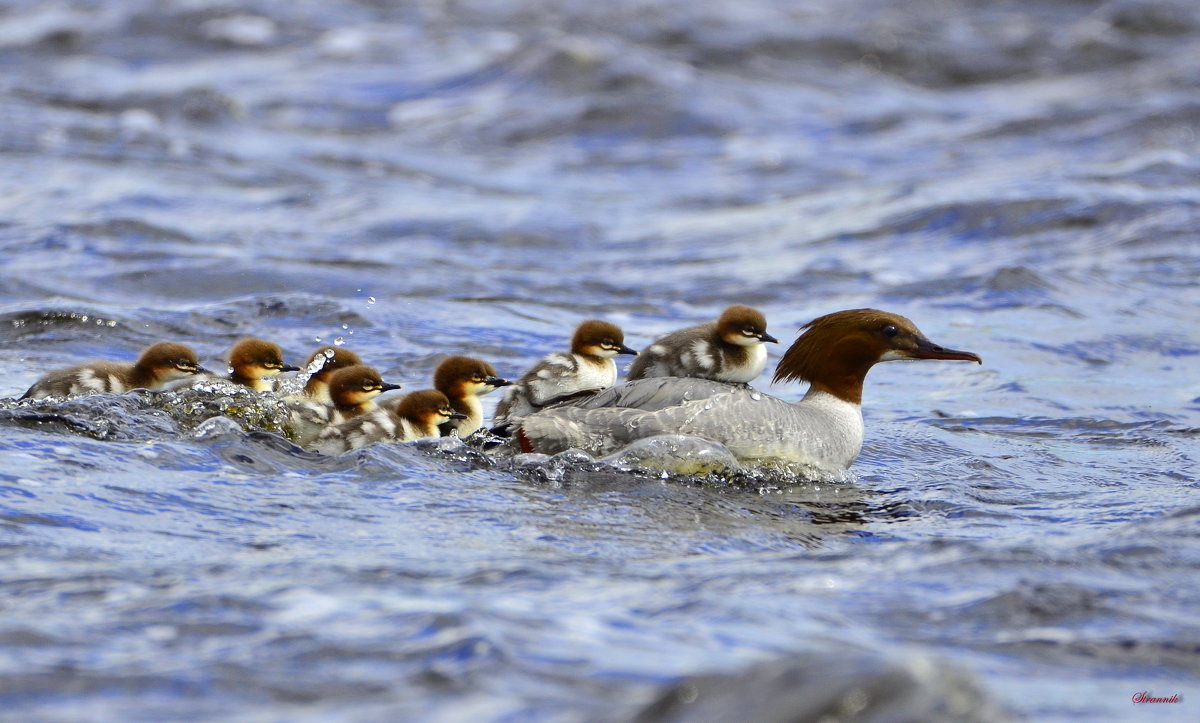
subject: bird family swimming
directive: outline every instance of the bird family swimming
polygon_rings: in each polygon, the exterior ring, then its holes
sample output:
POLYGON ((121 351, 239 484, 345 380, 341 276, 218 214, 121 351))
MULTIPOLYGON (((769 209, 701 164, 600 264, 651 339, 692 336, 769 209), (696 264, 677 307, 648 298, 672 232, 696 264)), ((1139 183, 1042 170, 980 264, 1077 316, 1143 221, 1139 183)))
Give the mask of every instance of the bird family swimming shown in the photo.
POLYGON ((516 432, 522 451, 551 454, 575 447, 595 455, 609 454, 637 440, 665 434, 691 435, 722 444, 741 461, 777 461, 807 465, 826 472, 848 469, 861 450, 864 433, 860 399, 865 376, 876 363, 897 360, 962 360, 983 363, 978 354, 944 348, 928 340, 908 318, 874 309, 858 309, 829 313, 808 323, 778 365, 773 381, 808 381, 811 387, 801 402, 789 403, 744 386, 703 379, 664 377, 639 380, 529 415, 516 432))
POLYGON ((776 338, 767 333, 766 319, 759 310, 743 305, 733 305, 726 308, 717 320, 673 332, 652 342, 630 365, 626 380, 630 381, 647 378, 668 376, 705 378, 723 382, 749 383, 758 377, 765 367, 767 359, 766 342, 779 343, 776 338))
MULTIPOLYGON (((465 438, 483 427, 481 396, 509 385, 495 413, 495 431, 515 432, 521 450, 551 454, 575 447, 596 455, 609 454, 639 439, 672 434, 695 436, 724 445, 739 460, 797 463, 829 472, 849 468, 861 449, 864 432, 860 398, 866 373, 878 362, 908 359, 983 361, 977 354, 934 345, 905 317, 869 308, 828 313, 808 323, 780 361, 773 381, 809 381, 810 388, 802 400, 792 404, 747 387, 765 365, 764 343, 778 341, 767 333, 765 317, 748 306, 728 306, 716 321, 677 331, 658 339, 631 367, 630 381, 616 388, 616 355, 638 353, 625 345, 621 328, 595 318, 581 323, 572 336, 570 351, 548 354, 511 386, 486 361, 458 355, 443 359, 434 374, 435 389, 414 392, 377 408, 373 398, 400 385, 386 383, 374 369, 353 363, 359 356, 339 347, 321 348, 309 356, 308 398, 288 400, 294 437, 320 451, 337 453, 380 441, 405 441, 452 431, 465 438)), ((161 342, 145 349, 136 363, 95 362, 51 372, 32 385, 21 399, 162 388, 167 382, 203 374, 194 352, 184 344, 161 342)), ((285 364, 280 346, 260 339, 244 339, 230 350, 231 381, 261 392, 272 391, 271 376, 299 368, 285 364)))
POLYGON ((617 369, 613 358, 619 355, 637 355, 637 351, 624 345, 624 332, 617 325, 595 319, 582 322, 574 332, 569 353, 555 352, 544 357, 509 388, 497 407, 493 426, 500 431, 509 429, 526 416, 542 408, 578 394, 595 392, 613 386, 617 377, 617 369))
POLYGON ((134 389, 160 389, 170 382, 206 372, 199 364, 196 354, 188 345, 170 342, 158 342, 144 349, 135 363, 96 361, 50 372, 36 382, 19 399, 39 399, 54 396, 71 396, 98 393, 122 393, 134 389))

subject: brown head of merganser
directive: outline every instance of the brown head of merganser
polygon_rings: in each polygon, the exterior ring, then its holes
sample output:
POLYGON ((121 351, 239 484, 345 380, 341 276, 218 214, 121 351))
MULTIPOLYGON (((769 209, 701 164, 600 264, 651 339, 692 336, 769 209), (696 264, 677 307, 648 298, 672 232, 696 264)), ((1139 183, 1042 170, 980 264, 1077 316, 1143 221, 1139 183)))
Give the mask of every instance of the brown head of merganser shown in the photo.
POLYGON ((313 351, 302 366, 303 371, 309 374, 304 387, 304 396, 314 401, 333 404, 329 389, 329 378, 339 369, 362 364, 360 357, 355 353, 344 347, 326 345, 313 351))
POLYGON ((679 330, 653 341, 630 366, 627 380, 666 376, 695 377, 735 383, 749 383, 760 375, 768 359, 764 342, 779 343, 776 338, 767 333, 766 319, 760 311, 745 305, 733 305, 726 308, 716 321, 679 330))
POLYGON ((742 461, 775 460, 804 465, 827 472, 847 469, 861 451, 864 429, 860 402, 865 375, 876 363, 897 360, 962 360, 983 363, 977 354, 945 348, 930 341, 905 317, 873 309, 857 309, 827 314, 808 323, 780 362, 774 379, 808 381, 811 386, 803 399, 793 404, 745 387, 705 380, 668 377, 637 380, 597 395, 532 415, 525 420, 518 436, 522 449, 552 454, 575 446, 593 454, 607 454, 641 438, 667 434, 691 435, 722 444, 742 461))
POLYGON ((187 345, 171 342, 158 342, 144 349, 135 363, 96 361, 48 373, 32 385, 21 398, 42 398, 52 396, 69 396, 99 393, 120 393, 139 388, 157 390, 170 382, 204 372, 194 351, 187 345))
POLYGON ((499 388, 513 384, 509 380, 498 377, 495 368, 486 361, 464 356, 451 356, 441 361, 435 370, 433 379, 435 388, 447 396, 453 409, 466 416, 461 419, 449 421, 443 427, 444 436, 456 431, 461 439, 469 436, 482 427, 484 421, 482 404, 479 397, 490 393, 499 388))
POLYGON ((404 442, 422 438, 439 436, 439 426, 449 421, 464 418, 463 414, 453 410, 448 399, 442 392, 435 390, 421 390, 404 395, 394 404, 354 418, 328 428, 322 432, 310 447, 326 454, 338 454, 379 442, 393 441, 404 442))
POLYGON ((618 355, 638 355, 637 351, 624 345, 624 333, 618 326, 602 320, 586 320, 578 326, 573 336, 569 353, 555 352, 544 357, 507 390, 497 408, 494 420, 495 429, 500 432, 512 426, 520 419, 544 407, 577 395, 595 392, 612 386, 616 382, 617 370, 613 358, 618 355))
POLYGON ((269 377, 288 371, 298 371, 299 367, 284 363, 282 349, 276 344, 264 340, 251 338, 240 341, 229 352, 229 365, 233 370, 227 378, 233 382, 260 392, 273 390, 269 377))

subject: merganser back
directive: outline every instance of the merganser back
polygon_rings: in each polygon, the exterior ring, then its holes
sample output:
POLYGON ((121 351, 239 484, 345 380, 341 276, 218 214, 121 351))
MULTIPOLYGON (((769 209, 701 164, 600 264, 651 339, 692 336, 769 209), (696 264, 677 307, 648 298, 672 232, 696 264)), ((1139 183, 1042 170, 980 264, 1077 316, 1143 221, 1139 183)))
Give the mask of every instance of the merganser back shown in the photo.
POLYGON ((454 410, 465 415, 463 419, 451 420, 442 426, 443 437, 455 430, 460 438, 464 438, 472 434, 482 427, 484 421, 482 404, 478 397, 491 393, 499 388, 513 384, 508 380, 497 376, 495 368, 485 361, 465 356, 451 356, 439 363, 433 375, 434 387, 445 394, 454 410))
POLYGON ((809 381, 810 389, 800 402, 790 403, 742 386, 706 380, 669 377, 634 381, 583 400, 577 400, 527 417, 516 435, 523 450, 551 454, 575 447, 596 455, 611 453, 638 439, 667 434, 691 435, 722 444, 742 461, 773 460, 810 466, 826 472, 848 469, 861 450, 864 430, 861 409, 862 386, 867 372, 878 362, 909 359, 982 361, 977 354, 944 348, 929 341, 910 320, 898 315, 867 308, 829 313, 810 322, 779 363, 773 381, 809 381))
POLYGON ((624 354, 637 355, 637 351, 624 345, 624 332, 616 325, 600 320, 586 320, 578 326, 573 336, 569 353, 555 352, 544 357, 507 390, 497 407, 494 419, 494 428, 499 432, 516 425, 524 417, 546 406, 577 394, 602 390, 612 386, 617 379, 617 369, 613 357, 624 354))
POLYGON ((455 411, 451 408, 449 400, 442 392, 432 389, 412 392, 401 397, 397 404, 379 408, 367 414, 356 417, 324 430, 310 446, 317 451, 327 454, 338 454, 380 442, 401 442, 439 436, 439 426, 447 421, 465 418, 464 414, 455 411))
POLYGON ((282 350, 278 345, 264 340, 251 338, 240 341, 231 350, 229 356, 229 364, 233 371, 226 379, 259 392, 270 391, 274 388, 268 378, 282 372, 297 371, 301 368, 284 363, 282 350))
POLYGON ((749 383, 758 377, 765 367, 767 359, 765 342, 779 343, 776 338, 766 332, 767 324, 764 315, 752 307, 741 305, 732 305, 725 309, 717 321, 678 330, 652 342, 631 364, 627 376, 627 381, 666 376, 703 378, 736 383, 749 383))
POLYGON ((145 348, 135 363, 96 361, 50 372, 33 384, 19 399, 38 399, 53 396, 69 396, 99 393, 120 393, 139 388, 155 390, 170 382, 204 372, 199 365, 196 353, 187 345, 170 342, 159 342, 145 348))
POLYGON ((301 367, 309 376, 305 382, 303 393, 307 399, 328 404, 333 404, 329 388, 330 378, 336 370, 364 363, 357 354, 344 347, 329 345, 314 350, 301 367))

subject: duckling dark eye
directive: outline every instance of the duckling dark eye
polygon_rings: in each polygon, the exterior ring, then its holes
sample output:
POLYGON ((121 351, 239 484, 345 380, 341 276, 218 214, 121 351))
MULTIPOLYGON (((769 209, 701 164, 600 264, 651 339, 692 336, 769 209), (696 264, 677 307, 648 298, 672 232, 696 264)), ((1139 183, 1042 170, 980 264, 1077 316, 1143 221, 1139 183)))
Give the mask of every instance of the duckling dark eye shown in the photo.
POLYGON ((758 332, 754 329, 749 327, 742 330, 742 334, 745 336, 757 336, 758 332))
POLYGON ((898 332, 897 327, 889 324, 885 326, 882 330, 882 332, 885 337, 892 338, 896 336, 898 332))

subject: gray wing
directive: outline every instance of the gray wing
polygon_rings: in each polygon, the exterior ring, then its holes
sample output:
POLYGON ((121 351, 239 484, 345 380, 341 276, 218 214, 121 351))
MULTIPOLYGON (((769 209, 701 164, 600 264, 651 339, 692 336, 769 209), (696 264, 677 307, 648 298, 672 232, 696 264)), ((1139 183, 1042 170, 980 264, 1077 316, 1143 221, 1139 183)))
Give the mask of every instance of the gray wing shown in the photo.
POLYGON ((611 453, 639 439, 664 434, 690 434, 724 444, 733 436, 756 435, 734 420, 745 419, 746 404, 787 404, 742 386, 700 379, 671 377, 641 380, 606 390, 590 398, 544 410, 525 419, 521 431, 536 452, 552 454, 571 448, 578 448, 597 456, 611 453))
POLYGON ((571 407, 594 409, 609 407, 627 408, 648 411, 655 411, 692 401, 707 399, 730 391, 753 392, 745 386, 697 378, 671 377, 657 377, 629 382, 609 388, 591 396, 570 400, 554 408, 571 407))

